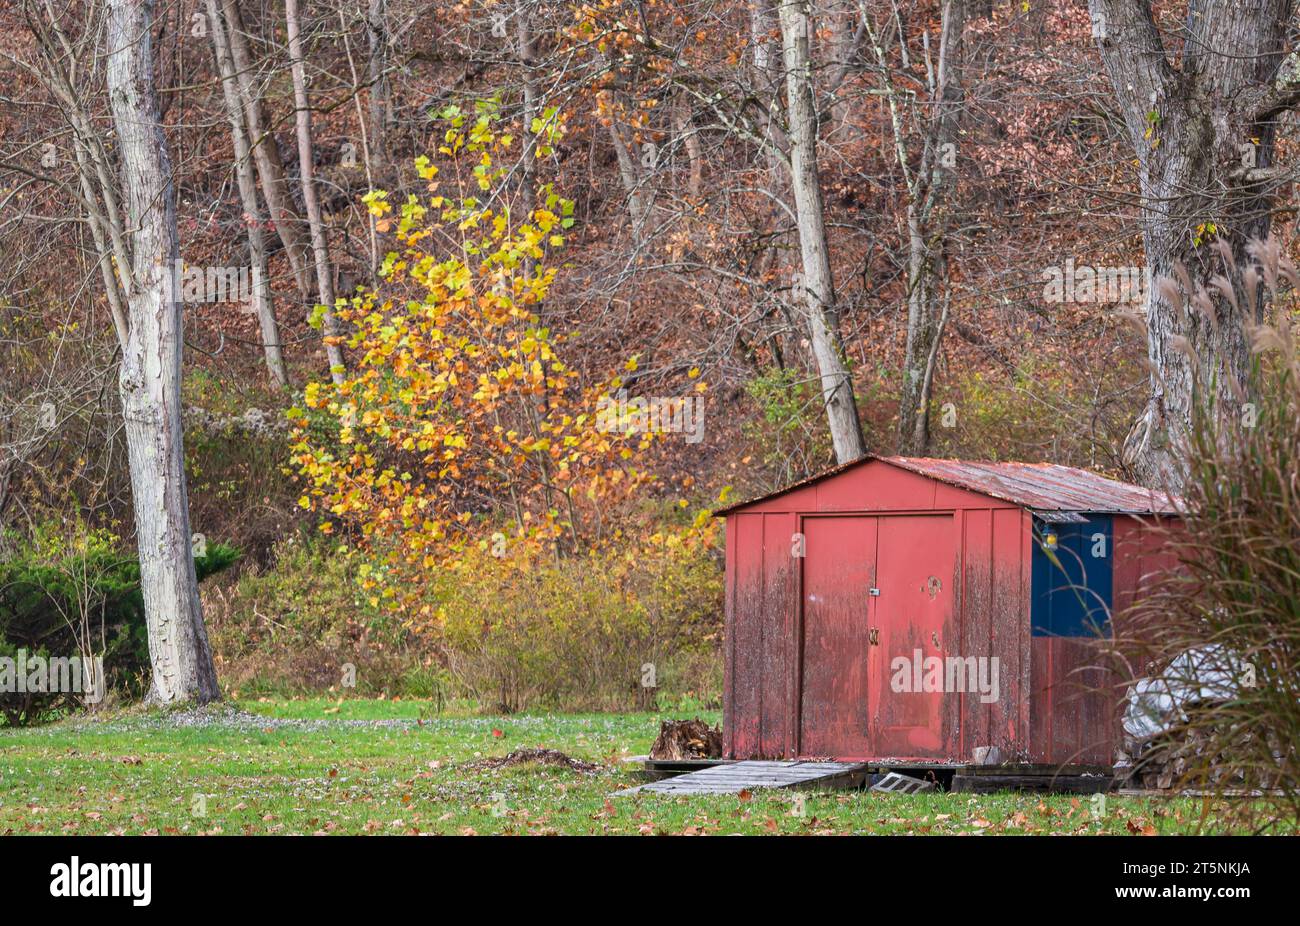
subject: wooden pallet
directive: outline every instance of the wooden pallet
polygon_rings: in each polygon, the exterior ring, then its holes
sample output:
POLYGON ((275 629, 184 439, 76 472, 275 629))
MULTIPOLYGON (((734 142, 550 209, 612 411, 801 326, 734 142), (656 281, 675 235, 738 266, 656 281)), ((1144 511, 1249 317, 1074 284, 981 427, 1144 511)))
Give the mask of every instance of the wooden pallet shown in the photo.
POLYGON ((1113 787, 1114 776, 1111 770, 1100 766, 1077 766, 1065 767, 1040 765, 1009 764, 989 766, 970 766, 957 770, 952 779, 950 791, 969 793, 990 793, 1000 791, 1026 791, 1083 794, 1105 793, 1113 787))
POLYGON ((641 776, 645 781, 655 781, 675 777, 720 765, 726 765, 735 764, 737 760, 729 759, 696 759, 666 760, 648 758, 644 760, 641 776))
POLYGON ((726 794, 759 788, 811 789, 840 789, 861 787, 867 775, 865 763, 833 762, 748 760, 719 765, 620 791, 620 795, 638 793, 673 794, 726 794))

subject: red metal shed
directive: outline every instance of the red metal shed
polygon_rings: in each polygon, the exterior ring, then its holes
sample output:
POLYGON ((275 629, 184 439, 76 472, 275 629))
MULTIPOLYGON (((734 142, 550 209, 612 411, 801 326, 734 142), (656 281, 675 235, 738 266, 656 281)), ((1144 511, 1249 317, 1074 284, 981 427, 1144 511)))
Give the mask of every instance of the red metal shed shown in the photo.
POLYGON ((996 747, 1005 761, 1111 765, 1117 714, 1098 663, 1097 637, 1110 634, 1110 613, 1121 613, 1140 592, 1144 577, 1172 563, 1150 521, 1175 512, 1167 496, 1078 469, 1048 464, 984 463, 901 457, 867 457, 771 494, 718 512, 727 519, 724 735, 726 755, 737 758, 810 757, 950 763, 970 763, 977 747, 996 747))

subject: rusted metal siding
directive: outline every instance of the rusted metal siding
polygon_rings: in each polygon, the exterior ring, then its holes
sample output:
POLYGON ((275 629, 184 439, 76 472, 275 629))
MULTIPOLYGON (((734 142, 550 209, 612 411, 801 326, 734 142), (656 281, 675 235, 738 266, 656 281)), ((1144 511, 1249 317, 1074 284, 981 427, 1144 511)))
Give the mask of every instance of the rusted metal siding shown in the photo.
MULTIPOLYGON (((1184 524, 1179 518, 1117 518, 1115 530, 1116 563, 1115 568, 1115 633, 1130 637, 1134 631, 1124 623, 1126 614, 1161 575, 1181 569, 1175 547, 1184 524)), ((1129 674, 1148 675, 1159 667, 1148 665, 1136 665, 1128 670, 1129 674)))
POLYGON ((763 515, 745 513, 729 517, 728 547, 736 547, 735 560, 729 583, 730 598, 729 635, 727 643, 729 671, 725 738, 732 754, 749 757, 760 755, 761 694, 763 682, 762 659, 763 654, 761 613, 763 593, 762 570, 762 531, 763 515))
POLYGON ((792 611, 795 561, 791 551, 797 521, 792 513, 769 513, 763 515, 763 599, 761 611, 762 629, 762 695, 759 738, 759 752, 763 758, 778 758, 786 755, 789 703, 789 664, 793 647, 792 611))
POLYGON ((1031 704, 1034 716, 1031 754, 1035 761, 1069 764, 1098 764, 1108 762, 1114 703, 1103 661, 1105 640, 1111 635, 1110 616, 1113 610, 1115 561, 1114 522, 1129 520, 1125 516, 1089 515, 1071 523, 1052 525, 1034 524, 1030 650, 1033 672, 1031 704), (1058 534, 1057 546, 1050 553, 1042 544, 1048 530, 1058 534))
POLYGON ((1028 686, 1028 661, 1023 644, 1028 631, 1028 551, 1024 543, 1026 514, 1016 507, 967 509, 962 512, 962 544, 963 586, 959 651, 955 655, 998 658, 1000 697, 987 704, 977 694, 963 693, 956 698, 960 704, 960 736, 951 749, 951 761, 968 761, 975 747, 994 746, 1006 757, 1023 753, 1028 721, 1025 693, 1028 686))
POLYGON ((1132 518, 1116 518, 1114 531, 1115 561, 1115 586, 1114 599, 1115 613, 1120 616, 1132 606, 1157 576, 1177 567, 1177 556, 1168 543, 1168 536, 1176 537, 1182 522, 1171 518, 1150 519, 1132 518))
POLYGON ((796 521, 792 513, 737 513, 727 520, 726 646, 724 674, 724 745, 728 754, 756 758, 782 756, 788 752, 789 666, 793 645, 791 620, 794 564, 790 549, 796 521))
POLYGON ((1116 700, 1102 661, 1102 651, 1096 642, 1083 637, 1030 637, 1029 651, 1032 665, 1031 705, 1032 729, 1031 761, 1056 764, 1108 764, 1112 761, 1116 700))

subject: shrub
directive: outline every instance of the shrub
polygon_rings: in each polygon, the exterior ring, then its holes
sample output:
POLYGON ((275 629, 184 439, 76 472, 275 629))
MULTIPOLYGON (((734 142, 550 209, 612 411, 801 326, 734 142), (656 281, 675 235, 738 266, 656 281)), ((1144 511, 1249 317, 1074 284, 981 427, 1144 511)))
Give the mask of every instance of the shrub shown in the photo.
MULTIPOLYGON (((471 115, 454 106, 441 113, 446 123, 439 166, 419 157, 414 164, 432 196, 391 203, 382 190, 364 197, 380 231, 393 233, 397 247, 385 259, 377 288, 338 301, 333 310, 356 361, 336 382, 311 382, 304 387, 303 408, 291 410, 294 429, 291 463, 304 486, 299 505, 320 515, 322 533, 348 532, 346 566, 365 596, 329 616, 330 630, 356 644, 358 634, 343 611, 364 606, 400 653, 402 667, 416 656, 424 668, 445 667, 460 686, 487 705, 512 712, 536 703, 572 707, 621 706, 647 698, 640 680, 663 670, 669 656, 700 644, 700 626, 717 625, 716 565, 679 558, 688 534, 696 543, 709 529, 666 535, 631 560, 598 546, 624 520, 620 507, 640 504, 651 475, 636 462, 660 435, 636 417, 611 413, 623 374, 594 376, 564 360, 577 333, 552 330, 540 310, 561 267, 552 258, 574 221, 574 206, 541 181, 522 199, 505 162, 515 138, 503 130, 498 101, 482 101, 471 115)), ((531 156, 544 162, 564 130, 561 115, 549 109, 529 127, 531 156)), ((305 645, 314 662, 342 649, 341 639, 305 645)), ((352 599, 357 589, 329 586, 331 596, 352 599)), ((682 678, 688 662, 681 659, 667 677, 682 678)), ((623 369, 635 373, 638 361, 631 356, 623 369)))
POLYGON ((664 530, 631 554, 604 550, 556 560, 536 555, 520 544, 512 557, 493 557, 491 548, 471 548, 461 566, 430 572, 424 585, 410 592, 426 602, 428 617, 405 617, 372 595, 373 561, 321 538, 281 542, 272 568, 245 570, 236 578, 205 587, 203 603, 222 684, 244 695, 254 693, 299 695, 324 691, 432 699, 439 704, 466 697, 483 710, 513 712, 539 706, 562 710, 650 708, 659 702, 717 706, 721 690, 721 569, 710 545, 715 526, 702 530, 664 530), (352 686, 344 683, 347 665, 353 666, 352 686))
POLYGON ((1136 411, 1135 366, 1125 357, 1112 356, 1098 347, 1101 358, 1086 356, 1078 359, 1086 367, 1082 374, 1076 367, 1027 356, 1007 375, 976 371, 953 377, 949 383, 936 383, 936 395, 931 404, 932 455, 995 460, 1047 460, 1066 465, 1115 470, 1122 468, 1117 452, 1136 411))
POLYGON ((272 559, 274 545, 302 518, 293 484, 284 478, 283 469, 289 443, 289 422, 280 406, 285 396, 252 391, 243 383, 235 384, 219 381, 197 369, 187 373, 185 384, 185 447, 191 522, 195 531, 227 538, 238 547, 245 561, 265 565, 272 559))
MULTIPOLYGON (((149 683, 150 663, 137 556, 122 552, 119 539, 107 530, 90 528, 76 520, 68 527, 51 523, 41 526, 30 539, 7 534, 7 554, 0 562, 0 655, 15 659, 20 649, 30 656, 74 656, 103 659, 107 685, 137 696, 149 683)), ((11 726, 36 722, 76 705, 68 693, 0 692, 0 707, 11 726)), ((194 558, 199 580, 231 566, 239 553, 227 544, 208 544, 203 556, 194 558)))
POLYGON ((833 459, 828 434, 823 419, 823 404, 818 379, 793 368, 770 367, 745 384, 745 391, 758 407, 759 417, 743 426, 744 436, 758 452, 765 467, 775 475, 775 484, 784 485, 806 477, 827 467, 833 459))
POLYGON ((445 682, 432 662, 431 651, 413 646, 414 636, 394 619, 369 603, 358 582, 357 563, 335 544, 322 538, 292 537, 277 544, 272 566, 246 569, 237 577, 204 589, 204 606, 215 659, 224 687, 245 694, 256 692, 298 695, 332 689, 362 693, 437 697, 445 682))
POLYGON ((425 631, 439 638, 448 665, 457 682, 484 706, 508 713, 536 706, 605 710, 653 709, 656 696, 716 704, 720 695, 722 580, 719 564, 699 548, 670 533, 631 553, 602 550, 550 562, 529 557, 512 559, 479 552, 461 568, 441 576, 432 589, 438 604, 438 623, 425 631))

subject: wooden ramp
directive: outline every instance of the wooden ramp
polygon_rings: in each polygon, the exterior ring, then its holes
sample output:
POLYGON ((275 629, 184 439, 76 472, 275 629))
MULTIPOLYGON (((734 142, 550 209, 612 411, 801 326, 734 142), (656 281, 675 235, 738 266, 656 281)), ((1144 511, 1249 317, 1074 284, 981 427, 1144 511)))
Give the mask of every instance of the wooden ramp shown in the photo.
POLYGON ((770 761, 748 760, 710 767, 617 792, 621 795, 637 793, 675 794, 726 794, 759 788, 842 789, 862 786, 867 774, 867 767, 864 763, 801 761, 770 761))

